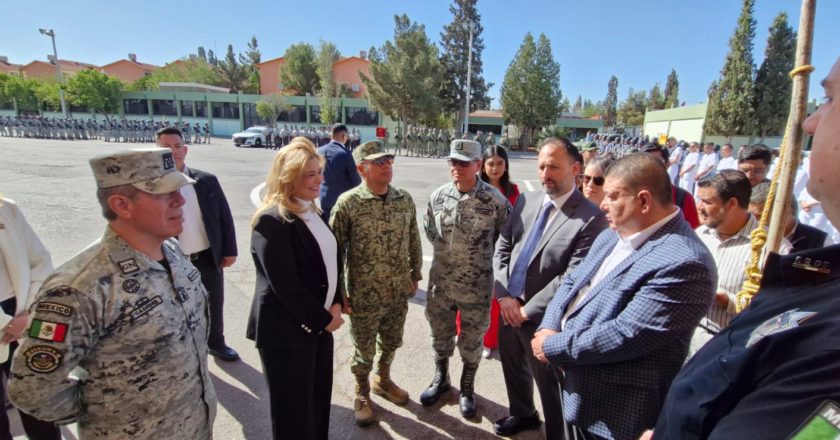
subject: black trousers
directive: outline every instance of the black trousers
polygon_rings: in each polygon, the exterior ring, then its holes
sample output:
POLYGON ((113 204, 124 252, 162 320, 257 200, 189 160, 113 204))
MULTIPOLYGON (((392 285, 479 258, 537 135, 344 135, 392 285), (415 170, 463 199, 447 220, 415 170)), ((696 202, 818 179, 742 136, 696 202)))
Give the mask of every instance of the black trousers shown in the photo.
POLYGON ((333 376, 333 337, 331 333, 324 332, 315 339, 315 343, 299 345, 292 349, 259 348, 259 352, 269 392, 272 432, 274 440, 328 440, 333 376))
POLYGON ((536 381, 544 412, 546 436, 547 440, 557 440, 565 438, 561 396, 559 381, 554 367, 550 364, 543 364, 534 357, 531 347, 531 341, 538 325, 531 321, 525 321, 519 329, 502 324, 499 329, 499 350, 510 407, 510 415, 518 417, 530 417, 536 413, 534 402, 533 385, 536 381))
MULTIPOLYGON (((43 421, 36 418, 22 411, 18 410, 25 433, 30 440, 61 440, 61 434, 59 428, 51 422, 43 421)), ((4 408, 0 408, 0 440, 11 440, 10 425, 7 412, 4 408)), ((9 347, 9 359, 0 365, 6 377, 9 377, 13 354, 18 345, 18 342, 12 342, 9 347)), ((14 316, 16 309, 16 298, 11 298, 0 303, 0 306, 6 314, 14 316)), ((5 381, 0 380, 0 395, 5 395, 5 381)))
POLYGON ((224 311, 224 289, 223 272, 222 268, 217 266, 213 258, 210 249, 198 253, 198 258, 192 261, 193 265, 200 271, 202 282, 208 293, 208 299, 209 317, 210 319, 208 345, 211 348, 221 348, 225 346, 223 311, 224 311))

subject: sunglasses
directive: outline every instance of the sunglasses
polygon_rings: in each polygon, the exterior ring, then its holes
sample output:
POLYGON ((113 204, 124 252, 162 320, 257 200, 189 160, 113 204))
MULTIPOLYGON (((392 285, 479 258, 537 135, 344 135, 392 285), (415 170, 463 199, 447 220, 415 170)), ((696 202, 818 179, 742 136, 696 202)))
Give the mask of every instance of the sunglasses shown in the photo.
POLYGON ((373 160, 368 160, 367 162, 371 163, 377 166, 382 166, 386 164, 391 165, 394 163, 394 157, 384 156, 373 160))
POLYGON ((447 161, 449 165, 454 167, 463 168, 469 167, 472 162, 468 161, 463 161, 455 159, 448 159, 447 161))
POLYGON ((583 174, 580 176, 585 184, 588 184, 591 180, 596 186, 600 186, 604 185, 605 179, 603 176, 597 176, 595 177, 583 174))

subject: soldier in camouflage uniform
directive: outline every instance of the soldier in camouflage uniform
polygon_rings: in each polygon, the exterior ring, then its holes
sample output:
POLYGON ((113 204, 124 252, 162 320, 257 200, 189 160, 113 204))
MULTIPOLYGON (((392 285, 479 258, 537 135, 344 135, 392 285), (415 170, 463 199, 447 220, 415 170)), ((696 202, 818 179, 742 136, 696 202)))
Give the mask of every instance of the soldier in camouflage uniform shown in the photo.
POLYGON ((455 324, 456 314, 460 309, 462 322, 457 344, 463 363, 459 403, 461 414, 467 418, 475 416, 475 401, 473 393, 474 378, 482 355, 484 333, 488 326, 493 277, 492 260, 495 243, 510 211, 510 205, 506 198, 489 184, 476 177, 481 165, 482 150, 478 142, 467 140, 454 140, 451 145, 448 159, 453 180, 432 192, 424 220, 425 235, 433 246, 433 258, 430 271, 426 316, 430 324, 435 354, 436 372, 432 383, 422 394, 420 399, 423 406, 432 406, 450 387, 448 372, 448 359, 454 354, 456 330, 455 324))
POLYGON ((379 141, 369 141, 356 148, 353 155, 364 183, 341 195, 331 212, 330 225, 335 234, 338 245, 340 261, 344 264, 343 278, 338 285, 350 307, 350 333, 355 347, 351 367, 356 380, 355 416, 358 425, 365 426, 375 421, 370 404, 370 391, 369 376, 377 350, 379 355, 372 391, 401 406, 408 401, 408 393, 394 384, 390 377, 390 367, 394 359, 396 350, 401 346, 409 299, 415 295, 422 268, 422 251, 414 201, 407 191, 391 186, 393 155, 387 152, 379 141))
POLYGON ((178 188, 195 182, 177 170, 171 153, 168 149, 149 148, 96 157, 90 161, 99 188, 97 195, 109 224, 102 238, 61 266, 46 280, 30 308, 30 327, 14 358, 9 381, 9 398, 18 408, 41 419, 62 424, 77 422, 80 439, 211 439, 217 401, 207 366, 208 315, 206 291, 201 283, 199 271, 192 266, 172 237, 182 232, 182 198, 178 188))

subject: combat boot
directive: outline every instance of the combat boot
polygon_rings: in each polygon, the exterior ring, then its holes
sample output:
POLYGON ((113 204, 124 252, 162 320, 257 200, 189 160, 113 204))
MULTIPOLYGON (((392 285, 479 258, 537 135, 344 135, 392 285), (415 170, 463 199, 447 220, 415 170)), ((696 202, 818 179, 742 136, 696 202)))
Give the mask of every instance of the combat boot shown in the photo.
POLYGON ((427 389, 421 394, 420 401, 423 406, 430 406, 435 404, 444 393, 448 392, 451 388, 448 373, 448 359, 436 360, 436 369, 434 379, 427 389))
POLYGON ((381 396, 395 404, 402 405, 408 402, 409 398, 408 393, 396 385, 390 378, 390 364, 379 364, 375 373, 372 391, 376 394, 381 396))
POLYGON ((373 424, 376 420, 372 410, 369 396, 370 390, 370 386, 367 377, 360 377, 356 376, 356 396, 354 402, 354 412, 356 424, 363 427, 373 424))
POLYGON ((474 385, 475 377, 478 367, 478 363, 473 364, 464 364, 462 372, 460 388, 459 408, 461 413, 464 418, 471 418, 475 416, 476 412, 476 404, 474 396, 474 385))

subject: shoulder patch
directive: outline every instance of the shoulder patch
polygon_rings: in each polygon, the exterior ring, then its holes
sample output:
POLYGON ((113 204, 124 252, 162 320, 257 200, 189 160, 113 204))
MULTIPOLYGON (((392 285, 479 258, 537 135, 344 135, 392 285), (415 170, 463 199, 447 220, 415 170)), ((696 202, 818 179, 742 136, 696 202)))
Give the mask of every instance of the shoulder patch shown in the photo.
POLYGON ((836 402, 829 400, 825 400, 820 406, 801 426, 789 439, 796 440, 837 439, 840 435, 840 407, 836 402))
POLYGON ((798 327, 798 326, 818 313, 815 312, 801 311, 797 308, 783 313, 767 320, 752 331, 746 344, 746 349, 768 336, 776 334, 798 327))
POLYGON ((200 275, 200 273, 198 269, 195 269, 188 275, 188 279, 191 281, 195 281, 200 275))
POLYGON ((45 312, 54 313, 68 317, 72 315, 73 310, 71 307, 61 304, 50 302, 40 302, 36 304, 35 312, 45 312))
POLYGON ((139 267, 136 262, 134 258, 129 259, 118 262, 120 269, 124 275, 132 273, 138 271, 139 267))
POLYGON ((59 287, 52 288, 44 292, 42 296, 45 297, 64 297, 74 295, 79 291, 68 286, 57 286, 59 287))
POLYGON ((137 293, 140 289, 140 282, 133 278, 125 279, 122 286, 125 291, 129 293, 137 293))
POLYGON ((39 345, 31 347, 24 352, 27 367, 33 372, 46 374, 55 371, 61 365, 62 355, 58 350, 52 347, 39 345))

